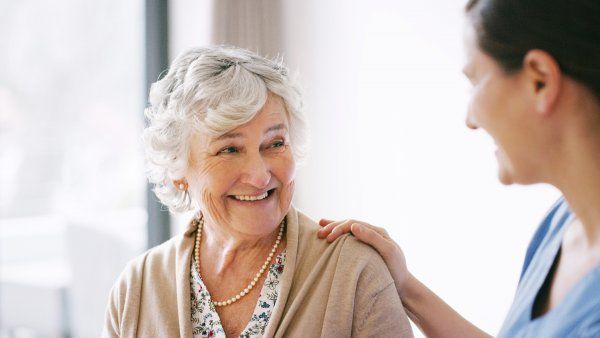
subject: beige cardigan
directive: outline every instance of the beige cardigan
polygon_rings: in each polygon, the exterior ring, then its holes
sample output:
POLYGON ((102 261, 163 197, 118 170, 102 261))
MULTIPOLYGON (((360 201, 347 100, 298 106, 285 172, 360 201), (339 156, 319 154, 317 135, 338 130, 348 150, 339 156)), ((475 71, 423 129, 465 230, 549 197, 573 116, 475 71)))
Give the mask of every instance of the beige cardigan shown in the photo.
MULTIPOLYGON (((318 225, 292 207, 287 216, 287 243, 285 268, 281 279, 280 294, 264 335, 270 337, 412 337, 412 331, 390 274, 380 256, 373 249, 350 236, 344 235, 331 244, 317 238, 318 225)), ((111 290, 102 337, 192 337, 190 291, 190 267, 196 227, 191 224, 186 232, 148 251, 128 264, 111 290)))

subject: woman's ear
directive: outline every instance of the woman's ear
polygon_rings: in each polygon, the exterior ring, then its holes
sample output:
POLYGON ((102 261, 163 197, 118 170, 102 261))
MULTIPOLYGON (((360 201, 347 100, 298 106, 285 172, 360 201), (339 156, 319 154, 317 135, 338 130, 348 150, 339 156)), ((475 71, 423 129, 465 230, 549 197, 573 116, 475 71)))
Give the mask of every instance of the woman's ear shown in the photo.
POLYGON ((176 189, 177 189, 182 192, 184 192, 188 189, 188 185, 187 181, 183 178, 178 180, 173 180, 172 182, 176 189))
POLYGON ((551 113, 558 99, 561 88, 562 75, 557 61, 549 54, 543 50, 533 49, 526 53, 523 62, 523 70, 535 101, 535 108, 537 112, 543 115, 547 115, 551 113))

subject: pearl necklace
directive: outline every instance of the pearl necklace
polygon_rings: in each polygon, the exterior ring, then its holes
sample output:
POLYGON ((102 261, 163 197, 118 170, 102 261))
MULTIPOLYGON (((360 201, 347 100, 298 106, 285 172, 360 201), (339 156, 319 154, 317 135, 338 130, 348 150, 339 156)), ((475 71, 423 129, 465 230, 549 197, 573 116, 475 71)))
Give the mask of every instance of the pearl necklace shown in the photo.
MULTIPOLYGON (((236 302, 249 293, 254 287, 264 272, 267 268, 275 253, 280 243, 282 238, 285 225, 285 217, 280 224, 280 227, 278 235, 274 245, 265 261, 259 271, 248 285, 247 287, 235 296, 223 301, 211 301, 215 307, 220 307, 230 305, 236 302)), ((201 239, 202 230, 205 219, 201 218, 196 221, 198 226, 194 250, 195 252, 196 269, 200 274, 199 261, 199 251, 201 239)))

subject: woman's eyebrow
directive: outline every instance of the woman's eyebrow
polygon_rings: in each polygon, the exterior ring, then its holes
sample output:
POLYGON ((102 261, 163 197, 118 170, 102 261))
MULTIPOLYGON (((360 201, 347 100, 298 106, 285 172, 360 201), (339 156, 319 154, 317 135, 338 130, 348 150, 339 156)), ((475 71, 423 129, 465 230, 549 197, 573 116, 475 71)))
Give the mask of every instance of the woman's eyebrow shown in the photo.
MULTIPOLYGON (((219 136, 213 140, 213 142, 228 139, 243 137, 243 133, 239 132, 229 132, 219 136)), ((288 129, 284 123, 280 123, 265 129, 264 134, 280 130, 288 129)))
POLYGON ((226 139, 238 138, 243 136, 243 133, 237 132, 229 132, 219 136, 212 141, 218 141, 226 139))
POLYGON ((280 124, 275 125, 268 128, 264 131, 265 134, 268 133, 275 131, 281 130, 283 129, 287 129, 287 128, 284 123, 280 123, 280 124))

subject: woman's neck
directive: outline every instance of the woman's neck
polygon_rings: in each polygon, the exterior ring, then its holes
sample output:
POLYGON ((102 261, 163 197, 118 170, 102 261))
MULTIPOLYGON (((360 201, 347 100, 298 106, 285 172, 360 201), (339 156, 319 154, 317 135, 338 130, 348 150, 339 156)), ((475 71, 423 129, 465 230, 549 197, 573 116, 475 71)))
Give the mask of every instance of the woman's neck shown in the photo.
POLYGON ((210 269, 210 273, 218 275, 224 275, 231 271, 235 271, 241 269, 240 265, 249 265, 254 266, 263 262, 274 245, 279 231, 279 226, 274 229, 270 234, 251 236, 253 235, 242 234, 234 230, 221 226, 209 221, 205 221, 203 228, 201 247, 200 248, 201 256, 207 259, 201 259, 202 262, 210 262, 210 264, 203 264, 206 268, 210 269))
MULTIPOLYGON (((563 194, 571 209, 581 223, 584 240, 588 246, 600 249, 600 122, 595 121, 594 126, 580 127, 571 131, 567 138, 570 142, 566 142, 562 150, 562 157, 555 166, 553 183, 563 194)), ((600 110, 594 112, 600 117, 600 110)))
POLYGON ((581 172, 579 177, 572 179, 569 183, 559 188, 563 193, 571 209, 581 224, 584 241, 589 248, 596 248, 600 250, 600 179, 599 175, 592 177, 586 177, 585 173, 581 172))

